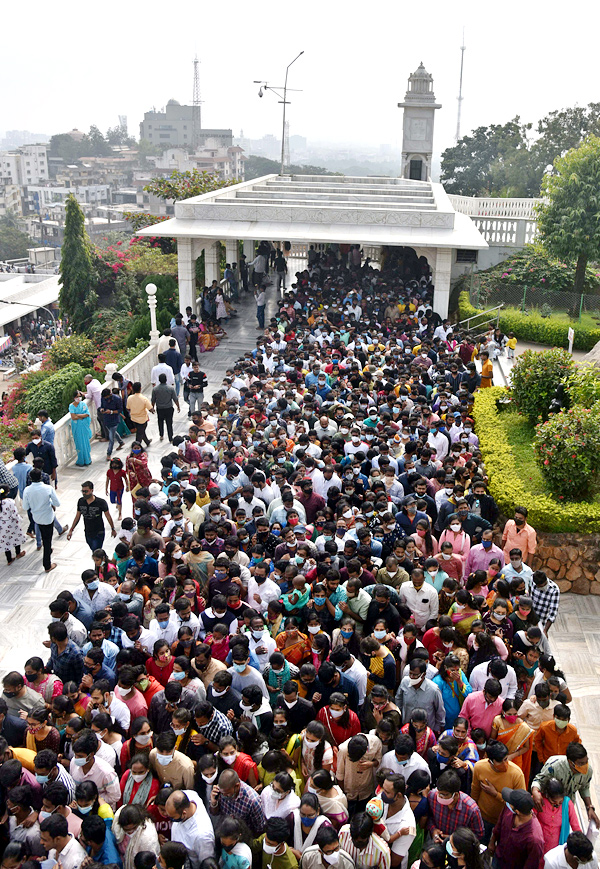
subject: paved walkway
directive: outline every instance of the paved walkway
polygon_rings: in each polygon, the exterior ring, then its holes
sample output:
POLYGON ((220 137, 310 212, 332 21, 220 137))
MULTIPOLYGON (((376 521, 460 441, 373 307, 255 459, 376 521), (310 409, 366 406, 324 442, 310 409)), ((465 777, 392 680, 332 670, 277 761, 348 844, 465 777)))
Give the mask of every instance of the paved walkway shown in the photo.
MULTIPOLYGON (((58 567, 47 574, 43 571, 40 552, 36 550, 35 540, 27 540, 25 557, 14 561, 10 567, 0 561, 0 677, 13 668, 22 671, 25 660, 32 655, 39 655, 46 661, 49 652, 41 644, 47 637, 49 618, 48 605, 60 590, 81 586, 81 571, 93 566, 89 549, 83 535, 83 524, 81 520, 70 542, 64 536, 58 539, 55 532, 53 558, 58 567)), ((238 304, 238 315, 225 325, 228 335, 215 350, 200 357, 202 369, 206 372, 209 385, 205 393, 208 397, 220 387, 225 370, 246 351, 256 347, 256 338, 261 334, 257 329, 256 308, 253 296, 249 295, 238 304)), ((92 465, 85 469, 69 466, 60 470, 58 496, 62 503, 56 513, 63 525, 72 523, 82 481, 91 479, 98 495, 104 496, 106 468, 106 444, 94 441, 92 445, 92 465)), ((148 449, 150 467, 158 474, 160 457, 168 451, 168 441, 159 442, 156 418, 152 417, 148 430, 153 442, 148 449)), ((182 412, 175 415, 174 433, 185 433, 189 424, 186 405, 181 398, 182 412)), ((276 291, 272 286, 267 293, 266 321, 276 313, 276 291)), ((108 532, 105 541, 106 550, 111 555, 114 542, 108 532)), ((124 516, 131 512, 130 496, 126 494, 124 516)), ((115 508, 111 511, 116 522, 115 508)))

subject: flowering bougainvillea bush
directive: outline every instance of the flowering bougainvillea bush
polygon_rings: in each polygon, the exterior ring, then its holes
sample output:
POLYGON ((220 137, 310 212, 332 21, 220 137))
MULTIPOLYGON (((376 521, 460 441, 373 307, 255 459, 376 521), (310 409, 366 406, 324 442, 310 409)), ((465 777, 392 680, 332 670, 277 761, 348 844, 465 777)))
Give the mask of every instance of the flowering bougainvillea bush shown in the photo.
POLYGON ((554 494, 573 500, 590 500, 600 489, 600 464, 597 459, 600 452, 600 405, 596 404, 591 408, 577 406, 554 415, 547 421, 536 426, 533 446, 536 458, 554 494))

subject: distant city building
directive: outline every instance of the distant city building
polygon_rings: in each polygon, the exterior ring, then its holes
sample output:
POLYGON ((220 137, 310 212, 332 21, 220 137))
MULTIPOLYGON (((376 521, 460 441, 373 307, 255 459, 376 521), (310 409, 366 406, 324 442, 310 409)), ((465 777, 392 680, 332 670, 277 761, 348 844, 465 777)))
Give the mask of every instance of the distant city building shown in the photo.
MULTIPOLYGON (((144 114, 144 119, 140 124, 140 138, 148 141, 154 145, 166 148, 177 146, 191 147, 193 139, 193 117, 194 107, 190 105, 182 105, 174 100, 170 100, 162 111, 153 110, 144 114)), ((233 135, 231 129, 203 129, 198 132, 197 141, 199 147, 204 147, 208 139, 215 140, 219 147, 230 147, 233 143, 233 135)))
POLYGON ((216 140, 207 139, 207 147, 199 148, 192 154, 180 148, 175 148, 164 151, 161 157, 148 158, 148 162, 153 162, 158 174, 170 174, 174 171, 184 172, 196 169, 218 174, 223 180, 230 180, 235 179, 244 180, 244 163, 245 159, 243 149, 237 146, 219 147, 216 140))
POLYGON ((22 197, 22 188, 18 185, 14 185, 5 180, 0 180, 0 217, 4 217, 8 214, 12 214, 16 216, 21 216, 23 212, 22 197))
POLYGON ((47 148, 46 144, 36 144, 34 145, 26 145, 10 151, 0 151, 0 181, 5 181, 11 184, 23 186, 30 184, 38 184, 49 179, 47 148))
POLYGON ((6 132, 5 137, 0 142, 0 149, 10 150, 31 143, 44 143, 48 142, 50 138, 48 135, 40 133, 33 133, 27 130, 11 130, 6 132))

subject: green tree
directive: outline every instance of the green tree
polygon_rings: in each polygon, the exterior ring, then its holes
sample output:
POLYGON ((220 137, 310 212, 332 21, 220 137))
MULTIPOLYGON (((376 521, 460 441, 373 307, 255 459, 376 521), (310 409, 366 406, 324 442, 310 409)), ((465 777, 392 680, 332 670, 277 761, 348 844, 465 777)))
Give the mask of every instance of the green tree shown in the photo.
POLYGON ((575 147, 589 135, 600 135, 600 103, 591 103, 584 107, 577 106, 570 108, 553 111, 539 121, 537 127, 538 138, 532 147, 532 154, 537 164, 544 170, 553 163, 556 158, 563 155, 570 149, 575 147))
POLYGON ((31 246, 31 242, 27 234, 19 230, 12 215, 8 215, 0 220, 0 260, 16 259, 27 256, 27 250, 31 246))
MULTIPOLYGON (((531 128, 531 124, 522 124, 518 116, 505 124, 477 128, 469 136, 465 136, 454 146, 445 150, 442 155, 442 165, 441 180, 448 192, 468 196, 476 196, 497 195, 504 187, 514 191, 517 174, 514 170, 518 167, 519 189, 510 195, 535 195, 525 190, 530 187, 529 171, 527 163, 528 148, 527 133, 531 128)), ((539 190, 540 173, 536 188, 539 190)))
POLYGON ((579 145, 554 161, 553 172, 543 176, 542 193, 545 201, 538 206, 538 228, 542 242, 550 253, 568 262, 576 262, 574 290, 577 294, 583 291, 587 264, 590 259, 600 260, 600 138, 592 135, 579 145))
POLYGON ((61 158, 66 162, 72 162, 82 157, 91 155, 91 146, 88 137, 85 136, 79 141, 69 134, 59 134, 51 137, 49 146, 51 156, 61 158))
POLYGON ((232 180, 222 180, 217 173, 210 173, 196 169, 182 172, 174 171, 169 178, 155 177, 144 187, 144 191, 155 195, 164 200, 181 200, 186 199, 229 186, 236 181, 232 180))
POLYGON ((91 147, 91 154, 94 156, 109 156, 112 152, 112 148, 103 135, 98 127, 94 125, 92 125, 87 136, 91 147))
POLYGON ((93 265, 92 247, 85 229, 84 214, 75 196, 71 194, 66 201, 65 227, 60 268, 60 285, 59 304, 62 315, 67 316, 76 331, 82 331, 82 327, 89 324, 98 303, 96 291, 97 275, 93 265))

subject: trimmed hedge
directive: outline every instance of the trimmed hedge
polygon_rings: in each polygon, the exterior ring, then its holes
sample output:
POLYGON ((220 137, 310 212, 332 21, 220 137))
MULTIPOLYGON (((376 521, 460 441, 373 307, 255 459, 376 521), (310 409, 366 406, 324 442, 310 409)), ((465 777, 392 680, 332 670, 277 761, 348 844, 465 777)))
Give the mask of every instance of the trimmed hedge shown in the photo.
POLYGON ((525 482, 520 476, 516 458, 503 428, 497 403, 499 399, 508 397, 508 391, 502 387, 493 387, 476 392, 473 412, 482 455, 489 480, 489 489, 503 514, 510 516, 518 504, 525 505, 529 510, 528 521, 537 531, 558 532, 575 532, 591 534, 600 532, 600 503, 575 503, 553 498, 547 495, 535 495, 528 490, 525 482))
POLYGON ((52 374, 28 392, 25 403, 27 412, 31 419, 35 419, 40 409, 46 409, 52 419, 56 422, 67 413, 68 407, 72 400, 73 392, 77 389, 83 390, 84 386, 84 376, 89 370, 76 363, 71 363, 52 374))
MULTIPOLYGON (((600 339, 600 329, 585 329, 577 321, 567 322, 555 320, 551 317, 545 318, 536 313, 526 315, 517 311, 509 310, 505 311, 500 310, 499 327, 506 334, 513 332, 516 338, 555 347, 567 348, 568 344, 568 328, 575 328, 574 349, 585 351, 591 350, 600 339)), ((460 321, 473 317, 481 312, 472 305, 467 290, 459 293, 458 310, 458 317, 460 321)))

